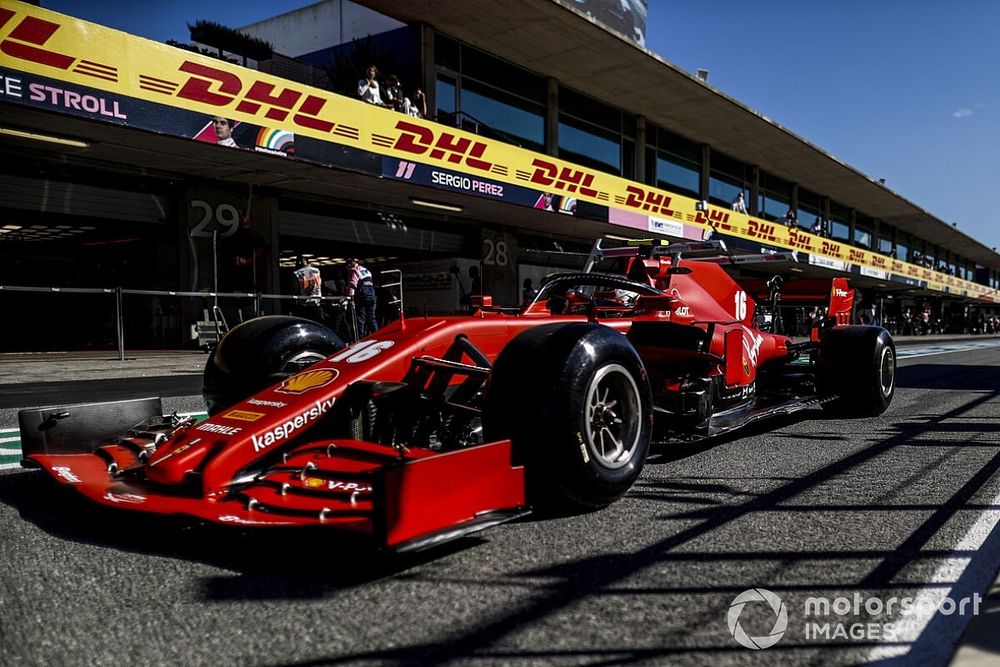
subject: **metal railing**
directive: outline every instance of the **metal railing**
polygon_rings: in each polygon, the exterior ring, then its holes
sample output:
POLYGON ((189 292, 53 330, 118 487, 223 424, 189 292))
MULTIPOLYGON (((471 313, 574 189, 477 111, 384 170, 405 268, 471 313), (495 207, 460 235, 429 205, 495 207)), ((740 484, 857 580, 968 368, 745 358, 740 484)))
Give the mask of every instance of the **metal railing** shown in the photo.
MULTIPOLYGON (((42 287, 0 285, 0 298, 14 294, 64 296, 64 301, 49 303, 43 308, 10 307, 0 301, 0 308, 9 313, 23 312, 25 316, 9 315, 4 318, 8 324, 0 330, 3 341, 16 329, 25 341, 43 339, 42 330, 54 330, 65 333, 64 340, 68 341, 83 330, 83 340, 89 347, 97 339, 102 345, 93 349, 107 349, 109 334, 113 337, 118 361, 125 361, 126 336, 164 341, 172 338, 175 344, 168 347, 184 347, 184 341, 202 340, 198 325, 209 343, 217 343, 229 328, 229 321, 240 322, 262 315, 286 313, 281 303, 291 303, 293 315, 300 303, 320 301, 324 324, 329 324, 348 343, 358 340, 353 300, 343 296, 305 296, 256 292, 212 292, 110 288, 42 287), (143 313, 143 322, 127 327, 130 313, 143 313), (104 303, 88 301, 80 302, 78 296, 105 297, 104 303), (186 337, 182 323, 190 324, 191 334, 186 337), (225 311, 232 316, 228 320, 225 311)), ((6 345, 0 345, 0 352, 15 352, 6 345)), ((40 349, 21 349, 16 351, 34 352, 40 349)), ((24 347, 23 342, 13 347, 24 347)))

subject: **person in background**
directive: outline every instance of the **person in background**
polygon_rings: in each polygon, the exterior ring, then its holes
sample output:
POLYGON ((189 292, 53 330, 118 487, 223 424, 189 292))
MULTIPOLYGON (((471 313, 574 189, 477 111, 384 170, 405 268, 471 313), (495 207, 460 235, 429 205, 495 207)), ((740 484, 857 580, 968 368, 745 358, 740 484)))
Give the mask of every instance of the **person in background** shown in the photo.
POLYGON ((382 98, 379 84, 377 80, 379 74, 378 70, 374 65, 370 65, 366 71, 366 78, 359 81, 358 86, 358 96, 365 102, 381 106, 386 106, 386 102, 382 98))
POLYGON ((360 264, 358 259, 353 258, 348 261, 347 297, 353 298, 355 306, 358 335, 359 339, 369 335, 378 329, 375 315, 376 305, 376 293, 373 278, 370 270, 360 264))
POLYGON ((213 119, 213 126, 216 136, 218 145, 230 147, 238 147, 232 136, 233 127, 234 127, 233 121, 227 118, 216 115, 213 119))
POLYGON ((412 102, 408 97, 404 99, 404 113, 417 118, 423 118, 427 116, 427 106, 426 97, 421 88, 416 89, 412 102))
POLYGON ((302 300, 297 300, 295 311, 297 315, 322 323, 324 319, 322 307, 322 288, 323 284, 320 270, 306 262, 300 254, 296 261, 296 268, 294 272, 299 297, 307 297, 302 300))
POLYGON ((404 112, 404 97, 401 84, 397 75, 393 74, 387 78, 382 90, 382 98, 387 107, 399 112, 404 112))
POLYGON ((789 209, 783 218, 778 221, 786 226, 786 227, 793 228, 797 227, 797 222, 796 218, 795 211, 791 209, 789 209))
POLYGON ((747 209, 746 204, 744 198, 744 192, 740 191, 737 196, 732 202, 731 207, 733 211, 745 214, 747 213, 747 209))

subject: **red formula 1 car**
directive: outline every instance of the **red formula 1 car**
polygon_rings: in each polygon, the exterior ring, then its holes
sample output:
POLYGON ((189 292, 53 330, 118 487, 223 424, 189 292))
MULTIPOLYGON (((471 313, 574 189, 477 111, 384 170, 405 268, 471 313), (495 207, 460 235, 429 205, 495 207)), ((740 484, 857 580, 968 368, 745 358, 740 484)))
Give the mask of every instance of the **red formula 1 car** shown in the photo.
POLYGON ((747 259, 728 255, 720 242, 601 249, 599 243, 583 272, 554 275, 529 305, 513 311, 493 307, 485 296, 472 316, 411 318, 397 322, 348 347, 321 325, 290 317, 260 317, 236 327, 223 338, 208 361, 203 382, 210 418, 202 422, 162 415, 158 399, 27 410, 20 415, 25 464, 39 466, 93 501, 123 508, 245 526, 327 525, 369 534, 379 544, 397 550, 418 549, 520 516, 534 506, 602 507, 624 494, 638 477, 651 444, 687 441, 721 434, 767 416, 822 404, 856 414, 879 415, 894 394, 895 354, 892 339, 882 327, 843 326, 854 294, 840 278, 810 297, 829 299, 827 318, 801 343, 774 332, 781 281, 737 283, 721 266, 747 259), (608 262, 619 262, 618 272, 600 271, 608 262))

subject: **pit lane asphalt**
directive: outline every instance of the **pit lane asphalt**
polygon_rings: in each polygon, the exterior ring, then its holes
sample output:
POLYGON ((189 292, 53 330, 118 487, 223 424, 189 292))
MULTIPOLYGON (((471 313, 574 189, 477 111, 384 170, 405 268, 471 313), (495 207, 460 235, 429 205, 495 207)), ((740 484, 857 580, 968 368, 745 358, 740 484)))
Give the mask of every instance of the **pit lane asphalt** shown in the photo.
MULTIPOLYGON (((1000 559, 1000 347, 915 357, 901 361, 896 398, 887 414, 872 420, 839 420, 814 412, 704 446, 657 451, 631 494, 606 510, 580 516, 530 518, 418 556, 394 559, 375 556, 362 545, 320 532, 244 533, 216 528, 195 528, 90 506, 31 471, 0 472, 0 664, 324 665, 329 664, 851 664, 898 655, 893 664, 946 664, 969 618, 952 615, 853 614, 818 618, 803 615, 806 597, 912 597, 934 601, 973 595, 989 587, 1000 559), (730 636, 726 615, 735 596, 756 586, 779 594, 787 609, 788 629, 776 645, 760 652, 743 648, 730 636), (896 641, 806 638, 805 627, 811 622, 896 624, 896 641)), ((763 603, 750 603, 738 620, 745 631, 758 636, 770 631, 776 615, 763 603)))

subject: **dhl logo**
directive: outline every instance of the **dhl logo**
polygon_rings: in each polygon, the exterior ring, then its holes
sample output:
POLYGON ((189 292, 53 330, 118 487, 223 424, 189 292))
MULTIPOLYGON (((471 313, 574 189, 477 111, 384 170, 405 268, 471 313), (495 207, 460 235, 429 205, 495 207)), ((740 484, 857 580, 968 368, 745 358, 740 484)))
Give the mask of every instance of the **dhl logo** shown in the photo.
POLYGON ((902 273, 904 266, 901 261, 893 260, 891 263, 891 271, 895 273, 902 273))
POLYGON ((866 254, 863 250, 853 249, 853 248, 849 250, 848 260, 853 263, 865 264, 866 254))
POLYGON ((872 255, 871 260, 871 264, 876 268, 881 269, 885 269, 887 266, 887 261, 886 257, 879 255, 872 255))
POLYGON ((813 237, 805 233, 794 229, 789 231, 789 243, 795 248, 808 251, 812 251, 812 243, 813 237))
POLYGON ((824 254, 833 256, 843 260, 842 245, 823 240, 821 246, 821 252, 824 254))
POLYGON ((535 169, 528 181, 542 186, 547 189, 553 188, 590 197, 597 197, 599 191, 591 186, 595 178, 594 174, 565 167, 560 168, 556 165, 541 159, 536 158, 532 161, 532 165, 535 169))
POLYGON ((674 217, 675 213, 671 208, 671 197, 663 193, 628 185, 626 188, 627 197, 624 205, 634 208, 653 213, 658 213, 664 216, 670 217, 674 217))
POLYGON ((775 237, 776 225, 752 219, 748 221, 748 236, 777 242, 775 237))
MULTIPOLYGON (((326 133, 334 132, 337 124, 318 117, 328 100, 315 95, 305 93, 292 87, 279 88, 275 85, 261 80, 254 81, 244 93, 244 81, 234 73, 186 60, 178 67, 179 71, 189 75, 176 93, 177 97, 223 108, 234 107, 236 111, 250 115, 262 115, 270 121, 284 122, 290 115, 293 123, 302 127, 326 133)), ((174 83, 140 75, 142 88, 170 95, 176 87, 174 83)))
POLYGON ((730 216, 727 212, 716 209, 710 209, 707 211, 697 211, 695 215, 694 222, 706 225, 712 228, 727 231, 736 231, 735 226, 729 223, 730 216))
MULTIPOLYGON (((64 53, 60 53, 43 47, 60 28, 60 24, 31 16, 25 16, 12 28, 6 38, 0 41, 0 52, 13 58, 114 82, 118 82, 118 69, 114 66, 78 58, 64 53)), ((16 15, 15 11, 0 7, 0 29, 4 28, 16 15)))
POLYGON ((416 155, 428 154, 430 158, 439 160, 444 159, 453 164, 464 164, 472 168, 489 172, 494 164, 482 159, 487 147, 486 143, 459 136, 446 131, 437 132, 430 128, 406 121, 400 119, 395 126, 401 133, 391 148, 416 155))

